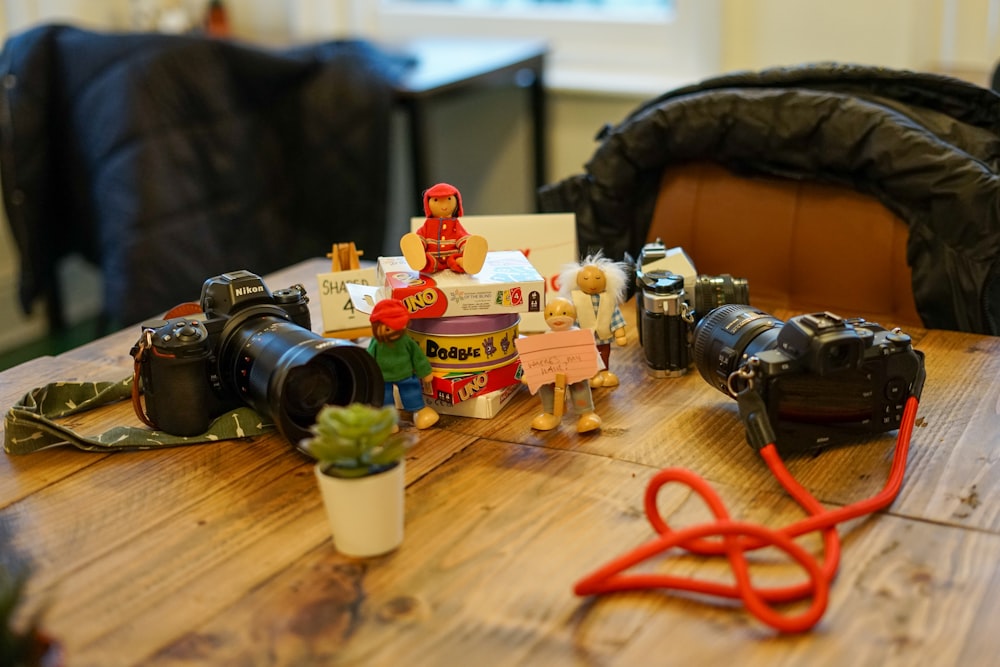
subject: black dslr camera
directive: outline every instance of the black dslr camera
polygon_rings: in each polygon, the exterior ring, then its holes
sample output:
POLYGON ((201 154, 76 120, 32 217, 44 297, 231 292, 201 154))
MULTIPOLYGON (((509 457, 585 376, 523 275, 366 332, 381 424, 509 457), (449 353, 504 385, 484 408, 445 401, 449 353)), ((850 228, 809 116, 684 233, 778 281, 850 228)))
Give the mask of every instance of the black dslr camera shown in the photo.
POLYGON ((795 316, 786 323, 760 310, 744 305, 724 305, 708 313, 695 327, 693 339, 693 361, 704 379, 721 391, 735 398, 747 389, 761 396, 778 449, 783 453, 802 452, 832 444, 852 435, 879 433, 897 429, 901 423, 905 401, 911 395, 919 397, 925 376, 923 353, 912 348, 910 336, 897 329, 890 331, 860 318, 845 319, 828 312, 795 316))
POLYGON ((691 365, 691 336, 693 327, 704 314, 723 304, 749 304, 748 280, 725 274, 717 276, 697 275, 693 265, 680 248, 667 249, 660 241, 644 245, 636 265, 636 304, 639 341, 642 346, 649 373, 655 377, 675 377, 685 374, 691 365))
POLYGON ((137 362, 147 412, 138 416, 158 429, 174 435, 189 436, 204 433, 214 418, 245 403, 266 418, 270 417, 284 436, 294 445, 307 436, 318 412, 326 404, 345 405, 354 402, 382 405, 384 386, 380 370, 366 350, 346 341, 325 338, 312 332, 306 294, 301 284, 271 292, 257 275, 243 269, 207 279, 201 289, 201 314, 143 323, 141 338, 131 351, 137 362))

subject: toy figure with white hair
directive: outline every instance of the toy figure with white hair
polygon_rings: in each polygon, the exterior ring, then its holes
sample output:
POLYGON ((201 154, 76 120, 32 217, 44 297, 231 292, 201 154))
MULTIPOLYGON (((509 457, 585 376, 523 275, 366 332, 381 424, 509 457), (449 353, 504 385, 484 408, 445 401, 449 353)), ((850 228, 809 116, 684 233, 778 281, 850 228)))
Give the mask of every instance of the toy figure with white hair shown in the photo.
POLYGON ((626 343, 626 327, 620 306, 626 295, 627 276, 626 265, 603 256, 601 251, 587 256, 579 263, 565 265, 559 276, 560 295, 570 299, 576 308, 578 325, 582 328, 593 330, 604 368, 590 379, 590 387, 612 387, 619 385, 619 379, 610 369, 609 363, 611 342, 623 347, 626 343))

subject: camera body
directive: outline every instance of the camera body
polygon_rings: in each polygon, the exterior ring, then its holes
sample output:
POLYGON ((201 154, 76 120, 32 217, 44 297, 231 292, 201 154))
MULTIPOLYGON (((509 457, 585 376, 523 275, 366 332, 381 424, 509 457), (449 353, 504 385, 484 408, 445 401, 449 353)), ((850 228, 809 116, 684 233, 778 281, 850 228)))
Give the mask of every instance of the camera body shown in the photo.
POLYGON ((281 433, 294 443, 307 436, 318 411, 326 403, 345 404, 353 401, 382 404, 383 382, 377 366, 364 349, 345 341, 324 338, 310 331, 311 321, 305 289, 300 284, 271 292, 258 275, 242 270, 210 278, 203 284, 200 301, 202 314, 144 323, 143 335, 132 352, 137 357, 148 419, 159 429, 175 435, 190 436, 205 432, 214 418, 245 403, 273 420, 281 433))
POLYGON ((921 393, 924 377, 923 354, 913 348, 910 336, 899 330, 889 330, 860 318, 845 319, 831 313, 814 313, 793 317, 786 323, 753 307, 727 304, 710 312, 695 328, 693 339, 693 359, 704 379, 731 397, 748 388, 762 397, 778 448, 782 453, 796 453, 816 449, 859 434, 873 434, 899 429, 907 397, 921 393))
POLYGON ((687 372, 690 365, 690 329, 692 320, 683 277, 667 270, 657 270, 646 272, 636 271, 637 292, 636 297, 638 333, 649 373, 655 377, 677 377, 687 372))
POLYGON ((644 245, 635 268, 637 327, 648 371, 654 377, 676 377, 687 373, 691 365, 691 338, 693 327, 703 315, 718 306, 730 303, 749 304, 749 291, 746 279, 735 278, 728 274, 718 276, 698 275, 692 262, 680 247, 668 249, 658 240, 644 245))

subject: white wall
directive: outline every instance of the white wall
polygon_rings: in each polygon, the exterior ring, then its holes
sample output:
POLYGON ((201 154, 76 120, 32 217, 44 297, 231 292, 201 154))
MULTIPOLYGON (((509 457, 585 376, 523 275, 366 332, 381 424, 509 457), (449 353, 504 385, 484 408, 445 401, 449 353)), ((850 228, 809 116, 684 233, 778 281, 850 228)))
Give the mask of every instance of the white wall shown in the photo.
POLYGON ((834 2, 787 0, 726 0, 724 19, 724 69, 753 69, 811 61, 833 60, 854 62, 917 70, 953 71, 975 77, 978 83, 1000 57, 996 31, 1000 28, 1000 2, 993 0, 841 0, 834 2))

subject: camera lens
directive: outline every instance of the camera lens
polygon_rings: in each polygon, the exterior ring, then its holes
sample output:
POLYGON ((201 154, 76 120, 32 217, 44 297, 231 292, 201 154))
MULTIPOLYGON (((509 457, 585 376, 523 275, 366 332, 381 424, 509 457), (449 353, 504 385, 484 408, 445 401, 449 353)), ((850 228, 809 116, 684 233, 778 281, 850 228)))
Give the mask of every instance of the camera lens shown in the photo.
POLYGON ((745 358, 776 346, 776 338, 783 324, 781 320, 758 309, 743 304, 727 304, 709 311, 695 327, 692 356, 695 364, 704 379, 724 393, 729 394, 728 377, 737 370, 745 358))
POLYGON ((324 338, 280 315, 272 314, 269 305, 242 311, 226 323, 219 355, 220 379, 248 404, 260 413, 273 419, 279 431, 294 445, 308 436, 317 414, 325 404, 344 405, 355 402, 382 405, 384 386, 380 370, 366 350, 348 341, 324 338))
POLYGON ((696 279, 693 291, 695 300, 694 307, 696 316, 707 313, 717 307, 727 304, 749 304, 749 291, 747 278, 735 278, 727 273, 717 276, 700 275, 696 279))
POLYGON ((320 357, 304 365, 290 368, 285 379, 284 406, 285 411, 292 415, 305 416, 315 415, 325 404, 331 403, 336 394, 337 383, 336 376, 327 365, 323 363, 324 358, 320 357))

